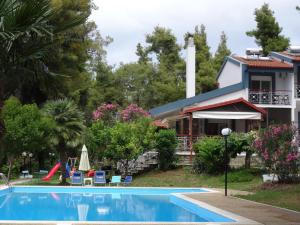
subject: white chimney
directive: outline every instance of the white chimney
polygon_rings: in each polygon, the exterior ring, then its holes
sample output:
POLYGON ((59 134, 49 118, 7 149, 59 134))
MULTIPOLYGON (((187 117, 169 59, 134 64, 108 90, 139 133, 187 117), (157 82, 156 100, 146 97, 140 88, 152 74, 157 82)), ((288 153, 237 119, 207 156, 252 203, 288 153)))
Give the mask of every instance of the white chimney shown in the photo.
POLYGON ((195 96, 195 52, 196 54, 195 47, 193 37, 189 37, 188 42, 187 48, 186 65, 186 98, 189 98, 195 96))

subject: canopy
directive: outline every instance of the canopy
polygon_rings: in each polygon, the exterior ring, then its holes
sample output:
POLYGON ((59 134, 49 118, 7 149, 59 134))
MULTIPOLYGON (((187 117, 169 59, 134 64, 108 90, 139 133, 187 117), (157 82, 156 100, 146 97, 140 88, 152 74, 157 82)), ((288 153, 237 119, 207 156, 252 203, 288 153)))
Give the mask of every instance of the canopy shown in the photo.
POLYGON ((82 149, 80 160, 79 169, 81 171, 86 171, 90 170, 90 165, 88 156, 88 152, 86 146, 84 145, 82 149))
POLYGON ((261 113, 257 112, 242 112, 224 111, 198 111, 191 113, 193 114, 193 118, 197 118, 214 119, 242 119, 257 120, 261 120, 261 113))

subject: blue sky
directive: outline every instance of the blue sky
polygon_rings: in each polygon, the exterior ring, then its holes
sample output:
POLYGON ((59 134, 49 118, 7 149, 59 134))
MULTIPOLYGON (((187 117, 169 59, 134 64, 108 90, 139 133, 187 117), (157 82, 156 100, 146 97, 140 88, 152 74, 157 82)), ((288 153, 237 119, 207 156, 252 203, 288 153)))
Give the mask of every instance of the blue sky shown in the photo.
POLYGON ((90 19, 95 21, 101 34, 104 36, 110 35, 114 40, 107 49, 107 60, 109 64, 117 66, 120 62, 126 63, 136 61, 137 58, 135 54, 136 46, 138 42, 144 43, 145 38, 145 34, 151 33, 156 25, 166 27, 171 29, 177 38, 179 44, 183 44, 183 35, 188 31, 192 32, 195 26, 201 24, 205 24, 208 37, 208 42, 213 53, 216 50, 219 40, 220 33, 224 30, 228 38, 228 45, 232 52, 238 54, 244 54, 246 48, 256 46, 253 38, 246 36, 245 32, 256 26, 253 13, 255 8, 260 7, 264 2, 268 3, 274 12, 278 22, 283 29, 283 34, 289 37, 292 45, 300 45, 300 13, 295 9, 296 5, 300 5, 300 0, 196 0, 97 0, 93 0, 99 9, 93 12, 90 19))

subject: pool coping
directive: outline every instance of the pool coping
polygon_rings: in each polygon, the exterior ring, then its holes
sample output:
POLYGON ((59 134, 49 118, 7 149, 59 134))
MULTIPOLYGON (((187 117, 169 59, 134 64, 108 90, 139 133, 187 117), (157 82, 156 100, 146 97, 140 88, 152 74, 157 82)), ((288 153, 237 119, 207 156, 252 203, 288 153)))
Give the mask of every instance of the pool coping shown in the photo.
MULTIPOLYGON (((206 209, 235 221, 236 222, 134 222, 112 221, 41 221, 33 220, 35 221, 26 220, 28 221, 12 220, 0 220, 0 225, 21 224, 30 224, 38 225, 36 224, 47 225, 81 225, 111 224, 114 225, 135 225, 139 224, 144 225, 181 225, 186 225, 190 224, 195 225, 254 225, 263 225, 255 221, 221 209, 213 206, 201 201, 192 198, 184 195, 188 193, 171 193, 173 195, 186 201, 194 204, 198 206, 206 209)), ((219 191, 214 190, 207 188, 193 187, 195 188, 187 187, 133 187, 105 186, 98 187, 88 186, 84 186, 92 189, 106 188, 131 189, 144 189, 148 188, 155 189, 192 189, 200 189, 206 192, 187 192, 190 194, 208 194, 219 193, 219 191)), ((19 185, 15 187, 30 187, 41 188, 45 187, 50 188, 78 188, 81 186, 27 186, 19 185)), ((0 190, 8 189, 15 186, 7 186, 1 187, 0 185, 0 190)))

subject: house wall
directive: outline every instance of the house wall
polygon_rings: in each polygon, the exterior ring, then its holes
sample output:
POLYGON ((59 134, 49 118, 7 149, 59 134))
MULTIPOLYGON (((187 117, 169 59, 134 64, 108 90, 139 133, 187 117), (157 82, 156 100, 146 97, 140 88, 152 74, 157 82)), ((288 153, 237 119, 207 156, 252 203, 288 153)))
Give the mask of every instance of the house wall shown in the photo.
POLYGON ((228 60, 223 68, 223 69, 220 74, 218 79, 219 87, 220 88, 239 83, 242 81, 242 76, 241 67, 238 65, 233 63, 228 60))
POLYGON ((293 109, 285 108, 268 108, 266 109, 268 112, 268 118, 269 124, 276 123, 287 123, 287 124, 291 123, 291 110, 293 109))
POLYGON ((286 72, 280 74, 280 72, 276 72, 275 79, 275 89, 278 90, 286 90, 291 91, 293 88, 293 83, 294 75, 291 73, 284 73, 286 72))

